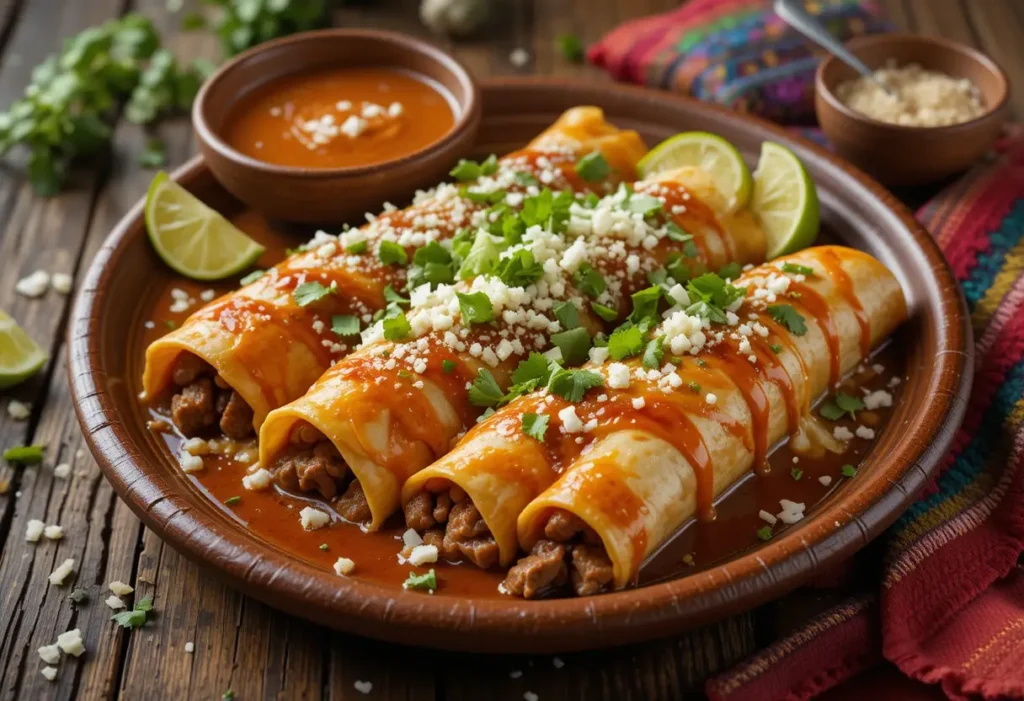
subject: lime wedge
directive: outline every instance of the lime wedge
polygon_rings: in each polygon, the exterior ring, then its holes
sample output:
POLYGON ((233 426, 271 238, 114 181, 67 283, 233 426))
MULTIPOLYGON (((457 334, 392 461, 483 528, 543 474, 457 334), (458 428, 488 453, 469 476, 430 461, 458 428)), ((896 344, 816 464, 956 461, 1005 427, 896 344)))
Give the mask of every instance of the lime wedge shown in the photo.
POLYGON ((177 272, 196 280, 217 280, 237 274, 252 265, 263 252, 264 248, 244 234, 218 213, 193 196, 161 171, 151 182, 145 205, 145 219, 150 240, 161 259, 177 272))
POLYGON ((699 168, 709 174, 733 211, 745 206, 749 199, 752 187, 751 174, 738 150, 724 138, 707 132, 684 132, 669 138, 653 148, 638 164, 638 171, 643 178, 665 171, 688 166, 699 168))
POLYGON ((47 355, 41 347, 4 312, 0 310, 0 389, 13 386, 25 380, 37 372, 46 363, 47 355))
POLYGON ((767 237, 766 255, 769 260, 810 246, 816 238, 819 227, 819 206, 815 185, 800 160, 787 148, 772 142, 763 142, 758 165, 753 177, 754 181, 751 208, 767 237))

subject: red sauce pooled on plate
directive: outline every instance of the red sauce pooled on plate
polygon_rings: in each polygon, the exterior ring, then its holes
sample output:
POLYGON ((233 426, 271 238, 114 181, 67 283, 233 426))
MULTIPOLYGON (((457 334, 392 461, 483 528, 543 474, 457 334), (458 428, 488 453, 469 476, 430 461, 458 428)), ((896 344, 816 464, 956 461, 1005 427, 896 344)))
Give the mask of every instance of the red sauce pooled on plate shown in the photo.
POLYGON ((415 73, 388 69, 358 68, 329 68, 282 78, 258 89, 239 102, 228 119, 222 136, 231 147, 252 158, 275 165, 322 169, 373 165, 412 154, 436 142, 451 130, 456 119, 450 102, 442 87, 415 73))

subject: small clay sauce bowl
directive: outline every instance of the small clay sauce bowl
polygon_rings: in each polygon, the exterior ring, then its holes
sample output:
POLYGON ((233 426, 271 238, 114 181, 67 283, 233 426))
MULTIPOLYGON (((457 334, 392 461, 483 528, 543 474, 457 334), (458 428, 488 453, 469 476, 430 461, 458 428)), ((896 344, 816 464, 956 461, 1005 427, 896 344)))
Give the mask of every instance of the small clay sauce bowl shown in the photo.
POLYGON ((481 101, 478 87, 466 69, 456 60, 435 47, 408 36, 392 32, 344 29, 330 29, 299 34, 258 46, 225 64, 205 83, 194 102, 192 118, 203 157, 217 180, 239 199, 272 218, 303 223, 337 223, 362 217, 363 212, 377 212, 384 201, 406 199, 413 190, 441 182, 451 166, 472 147, 481 118, 481 101), (332 67, 361 68, 395 68, 422 75, 447 92, 454 112, 454 125, 444 136, 425 148, 396 159, 359 167, 309 168, 276 165, 256 160, 231 147, 221 136, 233 109, 251 92, 285 76, 332 67))
POLYGON ((969 47, 950 40, 906 34, 885 34, 859 38, 848 43, 846 47, 873 69, 884 67, 891 59, 899 66, 916 63, 927 69, 970 80, 979 91, 985 111, 975 119, 959 124, 936 127, 920 127, 897 125, 872 119, 844 105, 834 92, 837 86, 856 77, 856 72, 834 57, 824 60, 817 69, 815 105, 820 126, 839 154, 887 185, 896 186, 921 185, 936 181, 966 169, 983 157, 997 139, 1007 115, 1009 91, 1007 77, 992 59, 969 47))

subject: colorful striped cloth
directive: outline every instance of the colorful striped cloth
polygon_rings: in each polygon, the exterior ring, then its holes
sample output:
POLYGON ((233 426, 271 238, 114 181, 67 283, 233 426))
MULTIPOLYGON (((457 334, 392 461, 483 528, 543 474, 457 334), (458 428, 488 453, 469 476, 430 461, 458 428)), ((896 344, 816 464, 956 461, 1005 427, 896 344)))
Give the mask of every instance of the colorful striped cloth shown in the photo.
MULTIPOLYGON (((823 52, 805 40, 770 11, 770 0, 690 0, 674 11, 630 21, 618 27, 589 49, 588 59, 621 80, 677 91, 703 100, 716 102, 782 122, 808 123, 814 120, 814 73, 823 52)), ((874 2, 863 0, 807 0, 806 6, 840 41, 889 29, 874 2)))
POLYGON ((953 449, 928 490, 883 537, 885 554, 876 591, 867 591, 816 617, 797 631, 707 684, 706 691, 714 701, 757 699, 808 699, 885 658, 910 677, 940 685, 949 698, 1024 698, 1024 575, 1017 562, 1024 549, 1024 308, 1024 127, 1016 126, 998 146, 998 157, 981 165, 933 199, 918 212, 918 218, 938 240, 962 286, 972 316, 976 347, 976 375, 965 422, 955 438, 953 449))

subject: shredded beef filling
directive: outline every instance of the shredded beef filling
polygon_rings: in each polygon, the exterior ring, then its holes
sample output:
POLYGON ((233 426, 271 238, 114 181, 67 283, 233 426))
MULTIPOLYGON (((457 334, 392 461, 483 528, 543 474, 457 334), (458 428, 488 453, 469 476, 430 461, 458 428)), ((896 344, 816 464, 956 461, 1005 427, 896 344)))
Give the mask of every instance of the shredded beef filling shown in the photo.
POLYGON ((171 413, 173 422, 180 432, 187 437, 192 437, 216 427, 229 438, 241 440, 253 435, 253 411, 239 394, 231 389, 209 364, 191 353, 183 353, 176 359, 172 372, 172 379, 179 389, 171 397, 171 413))
POLYGON ((613 580, 612 564, 597 534, 575 515, 558 509, 548 519, 544 527, 544 537, 536 543, 529 554, 518 561, 510 570, 503 584, 509 594, 526 598, 534 598, 553 592, 571 580, 573 589, 578 596, 593 595, 606 590, 613 580))
MULTIPOLYGON (((278 485, 291 492, 316 492, 329 501, 345 490, 347 480, 350 476, 346 463, 332 443, 307 422, 300 422, 291 432, 289 444, 275 460, 270 469, 278 485)), ((365 501, 360 489, 360 497, 365 501)), ((349 492, 353 491, 350 483, 349 492)))
POLYGON ((489 569, 498 563, 499 549, 480 513, 460 488, 453 486, 449 490, 438 494, 422 492, 409 501, 404 508, 406 525, 418 531, 425 531, 423 542, 437 546, 442 558, 451 562, 466 560, 483 569, 489 569))
POLYGON ((347 489, 336 505, 336 509, 341 516, 352 523, 362 523, 372 520, 372 514, 359 480, 352 480, 347 489))

